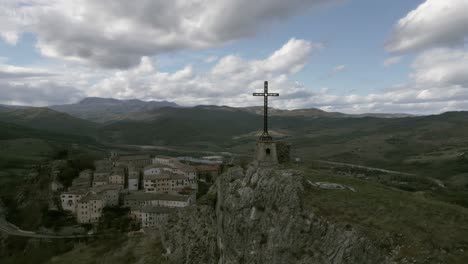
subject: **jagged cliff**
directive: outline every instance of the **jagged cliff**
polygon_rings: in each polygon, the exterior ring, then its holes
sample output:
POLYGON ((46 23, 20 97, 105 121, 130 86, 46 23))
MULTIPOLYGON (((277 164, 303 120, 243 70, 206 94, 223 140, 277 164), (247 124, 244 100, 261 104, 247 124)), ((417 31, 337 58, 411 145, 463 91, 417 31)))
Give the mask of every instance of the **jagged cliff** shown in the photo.
POLYGON ((251 165, 245 173, 240 167, 230 169, 220 177, 207 195, 208 204, 185 209, 169 217, 168 221, 161 229, 162 244, 165 248, 168 261, 172 263, 215 263, 219 264, 238 263, 328 263, 332 264, 357 263, 391 263, 383 252, 376 248, 370 240, 350 228, 331 223, 304 209, 303 205, 304 181, 303 176, 296 171, 277 168, 263 168, 251 165))

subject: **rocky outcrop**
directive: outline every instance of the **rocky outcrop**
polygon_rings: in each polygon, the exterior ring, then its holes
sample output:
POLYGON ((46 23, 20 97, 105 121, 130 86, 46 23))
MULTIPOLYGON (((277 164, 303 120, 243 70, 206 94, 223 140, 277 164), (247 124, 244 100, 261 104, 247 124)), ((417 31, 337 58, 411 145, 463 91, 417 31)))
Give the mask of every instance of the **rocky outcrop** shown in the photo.
POLYGON ((277 168, 266 168, 250 166, 245 173, 241 168, 233 168, 219 178, 207 195, 216 198, 212 206, 208 204, 186 209, 170 217, 166 225, 161 228, 163 246, 165 247, 168 260, 173 263, 216 263, 220 264, 241 263, 328 263, 333 264, 356 263, 389 263, 381 252, 367 239, 352 229, 328 222, 303 208, 304 179, 300 173, 292 170, 281 170, 277 168))

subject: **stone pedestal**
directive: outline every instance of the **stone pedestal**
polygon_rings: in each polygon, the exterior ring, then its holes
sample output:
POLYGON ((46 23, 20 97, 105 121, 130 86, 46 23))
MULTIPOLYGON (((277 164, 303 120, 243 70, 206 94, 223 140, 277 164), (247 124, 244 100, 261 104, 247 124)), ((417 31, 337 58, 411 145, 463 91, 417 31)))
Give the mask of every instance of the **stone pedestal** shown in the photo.
POLYGON ((274 165, 278 164, 278 160, 276 144, 274 141, 257 141, 256 148, 256 156, 255 161, 260 165, 274 165))

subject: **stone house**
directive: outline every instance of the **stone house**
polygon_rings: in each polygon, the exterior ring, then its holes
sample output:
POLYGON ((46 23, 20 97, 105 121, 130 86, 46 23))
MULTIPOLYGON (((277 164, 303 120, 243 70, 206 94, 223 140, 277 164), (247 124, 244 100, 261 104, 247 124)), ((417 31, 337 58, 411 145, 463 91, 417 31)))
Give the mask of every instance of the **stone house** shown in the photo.
POLYGON ((72 212, 74 215, 76 212, 76 210, 78 202, 82 197, 86 195, 87 191, 85 190, 76 190, 72 191, 68 191, 64 192, 60 195, 61 202, 61 206, 63 210, 72 212))
POLYGON ((154 193, 166 193, 170 191, 169 189, 169 185, 170 173, 162 173, 164 174, 152 175, 144 175, 143 178, 143 188, 145 192, 154 193))
POLYGON ((152 193, 176 193, 184 189, 197 189, 193 187, 193 180, 189 179, 187 176, 179 174, 169 173, 162 173, 158 175, 145 175, 143 179, 143 188, 145 192, 152 193))
POLYGON ((196 167, 186 164, 176 160, 172 162, 170 166, 174 169, 174 173, 181 174, 182 174, 190 178, 191 179, 196 179, 197 173, 196 167))
POLYGON ((88 179, 79 178, 75 178, 72 182, 72 185, 68 188, 71 190, 78 190, 82 189, 83 190, 87 189, 91 187, 91 185, 88 179))
POLYGON ((93 185, 93 187, 106 185, 109 184, 109 177, 107 172, 105 175, 95 175, 93 181, 92 187, 93 185))
POLYGON ((123 187, 120 185, 107 184, 109 185, 103 185, 94 187, 91 189, 91 193, 95 194, 100 195, 104 202, 104 206, 109 206, 114 207, 119 205, 120 199, 120 193, 123 187))
POLYGON ((185 207, 195 203, 196 199, 195 195, 185 195, 163 194, 151 193, 139 192, 136 192, 125 195, 123 199, 123 205, 126 207, 144 206, 146 205, 168 207, 185 207))
POLYGON ((166 221, 167 221, 168 215, 176 209, 174 208, 155 206, 145 206, 141 207, 136 207, 131 209, 131 213, 134 217, 141 225, 142 228, 147 228, 154 227, 158 226, 166 221))
POLYGON ((109 176, 109 183, 112 184, 116 184, 124 186, 125 184, 125 169, 122 167, 117 167, 113 169, 109 176))
POLYGON ((90 193, 83 197, 78 201, 77 208, 77 222, 82 224, 87 223, 97 223, 102 215, 102 211, 105 205, 104 200, 101 195, 93 194, 90 193))

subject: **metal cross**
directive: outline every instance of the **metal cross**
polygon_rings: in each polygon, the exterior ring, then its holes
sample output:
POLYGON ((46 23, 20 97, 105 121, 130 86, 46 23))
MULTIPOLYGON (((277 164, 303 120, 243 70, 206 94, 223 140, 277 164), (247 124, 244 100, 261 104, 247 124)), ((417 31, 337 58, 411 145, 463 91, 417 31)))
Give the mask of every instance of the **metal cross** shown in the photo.
POLYGON ((276 97, 280 95, 277 93, 268 93, 268 83, 266 80, 264 83, 264 93, 253 93, 253 96, 263 96, 264 98, 264 129, 262 134, 259 139, 261 140, 259 141, 271 141, 272 139, 268 132, 268 97, 270 96, 274 96, 276 97))

